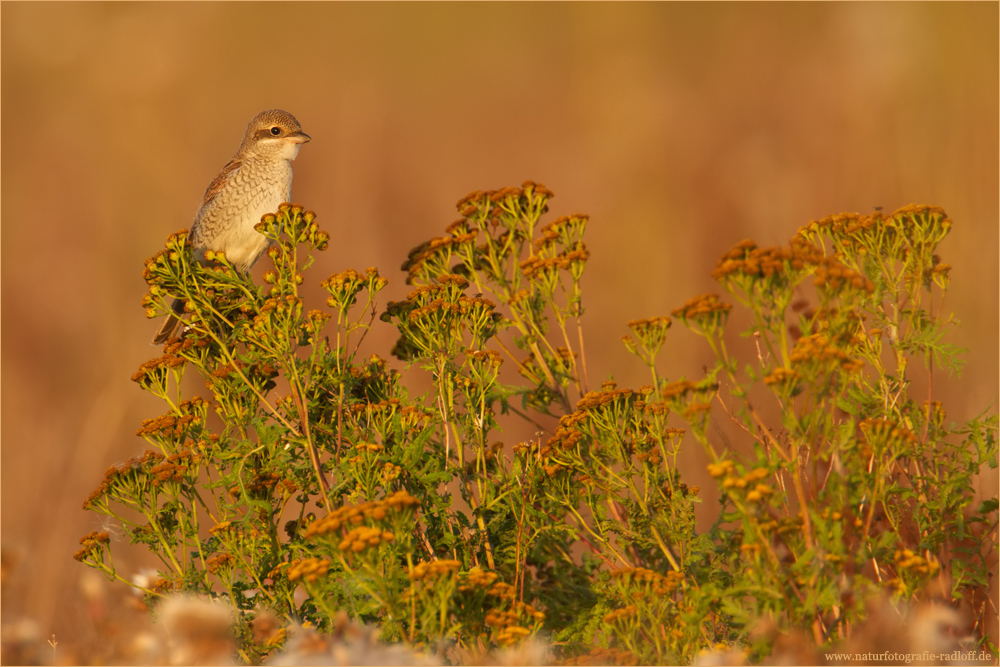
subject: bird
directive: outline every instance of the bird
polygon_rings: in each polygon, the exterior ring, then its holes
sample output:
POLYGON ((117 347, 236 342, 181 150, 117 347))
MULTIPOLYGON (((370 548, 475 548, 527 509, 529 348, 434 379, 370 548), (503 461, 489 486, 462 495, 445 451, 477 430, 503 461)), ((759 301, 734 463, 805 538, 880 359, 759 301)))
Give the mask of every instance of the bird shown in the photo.
MULTIPOLYGON (((204 264, 206 251, 222 252, 227 260, 240 272, 247 273, 269 246, 269 240, 253 228, 265 214, 276 212, 280 203, 290 201, 292 180, 291 161, 297 157, 301 145, 311 140, 291 113, 277 108, 258 113, 249 123, 238 151, 208 187, 188 235, 196 259, 204 264)), ((153 339, 153 345, 163 344, 173 337, 181 324, 179 317, 184 311, 184 301, 176 298, 172 304, 172 311, 153 339)))

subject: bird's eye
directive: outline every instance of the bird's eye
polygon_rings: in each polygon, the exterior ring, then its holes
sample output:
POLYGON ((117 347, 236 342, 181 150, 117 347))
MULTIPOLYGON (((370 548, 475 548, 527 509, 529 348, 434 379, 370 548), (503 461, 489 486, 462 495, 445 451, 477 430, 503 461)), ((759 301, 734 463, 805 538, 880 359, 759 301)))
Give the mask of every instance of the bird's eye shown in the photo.
POLYGON ((273 136, 277 136, 281 134, 281 130, 279 127, 275 126, 270 129, 270 131, 273 136))

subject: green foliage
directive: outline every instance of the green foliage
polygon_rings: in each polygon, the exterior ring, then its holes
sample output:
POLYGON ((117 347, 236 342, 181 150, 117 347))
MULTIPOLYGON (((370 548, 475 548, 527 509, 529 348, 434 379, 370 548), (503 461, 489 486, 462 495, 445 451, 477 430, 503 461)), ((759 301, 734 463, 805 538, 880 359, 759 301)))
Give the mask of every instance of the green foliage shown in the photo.
MULTIPOLYGON (((983 611, 997 516, 996 498, 972 509, 971 481, 983 464, 997 465, 997 415, 950 425, 940 402, 912 397, 913 364, 957 370, 957 350, 947 344, 939 309, 949 272, 933 252, 952 224, 939 208, 908 207, 888 216, 835 215, 802 228, 788 246, 764 249, 744 241, 723 257, 713 275, 750 317, 757 359, 737 359, 728 352, 725 329, 732 306, 713 294, 695 298, 672 314, 711 345, 718 361, 701 380, 663 379, 656 369, 672 320, 665 316, 631 321, 624 343, 650 371, 650 383, 632 390, 609 381, 589 392, 583 343, 581 278, 589 253, 583 242, 587 216, 565 216, 541 226, 552 194, 529 181, 521 187, 471 194, 457 204, 462 219, 413 251, 404 266, 413 289, 404 301, 388 303, 379 318, 401 334, 393 354, 427 373, 431 389, 414 396, 384 358, 358 358, 358 346, 377 316, 376 297, 387 281, 374 269, 341 272, 324 280, 328 310, 307 309, 300 292, 304 273, 329 240, 311 213, 287 204, 257 226, 273 242, 264 286, 256 286, 217 253, 200 266, 180 232, 145 267, 147 316, 163 316, 172 298, 185 299, 186 330, 132 378, 169 408, 137 431, 152 449, 110 470, 84 507, 113 517, 132 542, 144 544, 164 562, 159 581, 144 590, 151 605, 165 592, 181 590, 227 598, 240 614, 241 659, 255 664, 281 644, 282 635, 255 639, 250 622, 265 610, 333 632, 339 610, 380 627, 383 638, 433 650, 452 662, 541 633, 554 643, 564 664, 689 662, 700 650, 723 644, 762 658, 770 648, 747 634, 756 620, 770 616, 784 629, 805 628, 822 645, 849 635, 876 594, 918 601, 944 573, 952 577, 946 595, 983 611), (723 495, 717 521, 709 531, 698 532, 693 511, 701 490, 683 483, 676 464, 680 448, 698 442, 723 495), (739 426, 748 456, 714 442, 708 424, 720 415, 739 426), (501 426, 520 420, 536 426, 537 436, 529 442, 504 443, 501 426), (183 396, 182 377, 200 376, 209 396, 183 396), (760 411, 768 402, 777 407, 781 421, 767 422, 760 411)), ((117 578, 108 533, 85 536, 76 558, 117 578)))

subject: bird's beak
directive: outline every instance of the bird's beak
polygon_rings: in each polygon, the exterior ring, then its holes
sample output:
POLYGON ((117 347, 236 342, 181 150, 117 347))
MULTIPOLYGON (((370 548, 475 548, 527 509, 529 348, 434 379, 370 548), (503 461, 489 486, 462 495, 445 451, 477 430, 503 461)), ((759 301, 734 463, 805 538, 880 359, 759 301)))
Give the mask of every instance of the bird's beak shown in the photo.
POLYGON ((300 131, 300 132, 293 134, 289 135, 286 139, 294 143, 300 144, 308 142, 311 140, 310 136, 300 131))

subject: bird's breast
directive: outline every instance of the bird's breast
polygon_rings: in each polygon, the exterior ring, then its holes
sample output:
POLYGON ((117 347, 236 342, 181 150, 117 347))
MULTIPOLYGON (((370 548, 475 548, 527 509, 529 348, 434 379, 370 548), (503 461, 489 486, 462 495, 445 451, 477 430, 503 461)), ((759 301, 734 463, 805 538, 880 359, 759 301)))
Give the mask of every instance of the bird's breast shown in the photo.
POLYGON ((253 228, 264 215, 276 212, 281 203, 289 200, 292 180, 291 165, 283 159, 280 164, 266 165, 245 165, 233 175, 213 199, 205 204, 199 213, 192 228, 192 242, 201 259, 205 250, 223 251, 230 262, 241 271, 247 271, 264 252, 269 244, 268 240, 253 228))

